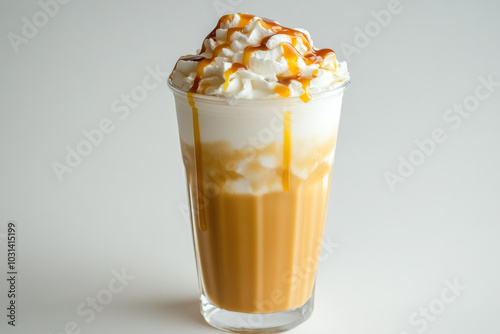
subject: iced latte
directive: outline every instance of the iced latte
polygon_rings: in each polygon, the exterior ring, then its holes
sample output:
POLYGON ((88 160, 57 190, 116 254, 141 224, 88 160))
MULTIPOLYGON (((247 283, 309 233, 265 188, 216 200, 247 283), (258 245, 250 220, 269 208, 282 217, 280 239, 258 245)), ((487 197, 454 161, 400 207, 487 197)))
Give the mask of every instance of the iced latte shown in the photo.
POLYGON ((198 54, 180 57, 170 77, 169 84, 175 96, 182 152, 187 178, 195 249, 201 294, 202 314, 210 324, 221 329, 240 331, 285 330, 294 327, 309 317, 312 311, 315 279, 327 208, 331 172, 333 164, 343 92, 350 79, 345 63, 339 62, 331 49, 315 49, 306 30, 285 28, 274 21, 245 14, 223 15, 213 31, 206 37, 198 54))

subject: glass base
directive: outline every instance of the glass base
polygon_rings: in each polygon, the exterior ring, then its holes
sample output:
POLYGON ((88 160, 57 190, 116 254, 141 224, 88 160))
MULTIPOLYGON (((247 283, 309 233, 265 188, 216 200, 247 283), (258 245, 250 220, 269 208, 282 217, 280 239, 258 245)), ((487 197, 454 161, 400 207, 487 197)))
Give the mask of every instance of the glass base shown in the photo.
POLYGON ((201 312, 207 323, 216 328, 224 331, 236 333, 278 333, 286 331, 296 327, 308 319, 312 314, 314 306, 314 291, 312 296, 303 306, 290 310, 281 312, 265 314, 257 314, 233 312, 221 309, 214 305, 203 295, 200 297, 201 305, 201 312))

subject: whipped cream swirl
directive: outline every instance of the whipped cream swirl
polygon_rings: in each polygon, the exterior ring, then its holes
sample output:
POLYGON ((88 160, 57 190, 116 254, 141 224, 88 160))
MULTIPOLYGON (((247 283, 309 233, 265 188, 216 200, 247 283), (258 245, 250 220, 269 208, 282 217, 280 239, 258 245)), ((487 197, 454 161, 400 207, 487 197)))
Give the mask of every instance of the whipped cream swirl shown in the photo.
POLYGON ((170 76, 171 83, 183 91, 237 99, 246 99, 299 96, 306 102, 314 94, 344 85, 350 78, 346 63, 338 61, 334 52, 329 49, 315 49, 309 32, 300 28, 292 29, 281 26, 277 22, 247 14, 231 14, 222 17, 213 31, 204 40, 202 48, 197 55, 189 55, 180 58, 170 76))

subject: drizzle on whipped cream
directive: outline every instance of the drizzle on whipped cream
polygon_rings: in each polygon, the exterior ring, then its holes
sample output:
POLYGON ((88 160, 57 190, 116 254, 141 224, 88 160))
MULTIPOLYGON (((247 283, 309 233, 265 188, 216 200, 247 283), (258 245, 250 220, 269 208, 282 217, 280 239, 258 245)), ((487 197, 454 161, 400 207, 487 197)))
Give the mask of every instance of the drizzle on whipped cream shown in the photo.
POLYGON ((343 85, 349 77, 346 63, 337 61, 334 50, 328 49, 316 49, 308 32, 302 29, 293 29, 285 27, 272 20, 261 18, 248 14, 231 14, 220 17, 216 27, 206 37, 200 50, 197 55, 187 55, 179 59, 170 77, 173 85, 186 92, 240 99, 244 99, 300 96, 304 102, 308 102, 311 95, 343 85))

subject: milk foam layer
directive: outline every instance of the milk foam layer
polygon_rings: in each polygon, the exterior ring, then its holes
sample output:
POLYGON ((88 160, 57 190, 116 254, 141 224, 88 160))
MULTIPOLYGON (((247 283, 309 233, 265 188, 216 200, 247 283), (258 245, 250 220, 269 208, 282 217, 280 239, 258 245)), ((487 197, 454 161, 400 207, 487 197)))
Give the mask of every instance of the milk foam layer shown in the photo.
MULTIPOLYGON (((299 100, 294 103, 285 103, 285 99, 277 99, 274 104, 244 101, 231 105, 224 103, 214 104, 201 98, 194 100, 198 110, 199 123, 204 125, 200 129, 204 192, 210 194, 215 184, 218 191, 241 194, 245 193, 258 195, 273 191, 282 191, 283 150, 284 126, 283 115, 285 111, 291 113, 291 157, 290 161, 291 183, 303 181, 320 166, 332 167, 341 110, 342 94, 333 94, 323 99, 312 98, 307 104, 299 100), (234 107, 238 107, 238 113, 234 112, 234 107)), ((177 114, 184 161, 188 171, 195 172, 195 147, 193 131, 191 107, 183 94, 176 94, 177 114)))
POLYGON ((338 61, 334 52, 329 49, 315 50, 310 34, 306 30, 286 28, 273 21, 246 14, 230 14, 222 17, 213 32, 207 36, 198 55, 181 57, 171 75, 173 85, 184 91, 230 98, 243 99, 300 96, 306 101, 310 95, 329 90, 343 85, 350 79, 346 63, 338 61))

